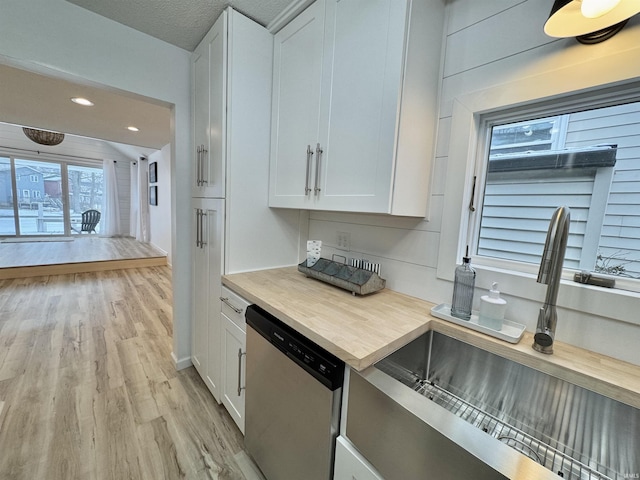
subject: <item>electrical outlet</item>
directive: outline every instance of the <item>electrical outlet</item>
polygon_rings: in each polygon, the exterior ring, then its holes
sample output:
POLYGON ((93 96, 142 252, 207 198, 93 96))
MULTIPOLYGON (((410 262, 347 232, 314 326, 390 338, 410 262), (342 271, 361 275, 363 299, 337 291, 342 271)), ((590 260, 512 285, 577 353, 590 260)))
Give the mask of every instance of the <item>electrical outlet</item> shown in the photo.
POLYGON ((343 250, 349 251, 350 249, 350 233, 348 232, 337 232, 337 248, 343 250))

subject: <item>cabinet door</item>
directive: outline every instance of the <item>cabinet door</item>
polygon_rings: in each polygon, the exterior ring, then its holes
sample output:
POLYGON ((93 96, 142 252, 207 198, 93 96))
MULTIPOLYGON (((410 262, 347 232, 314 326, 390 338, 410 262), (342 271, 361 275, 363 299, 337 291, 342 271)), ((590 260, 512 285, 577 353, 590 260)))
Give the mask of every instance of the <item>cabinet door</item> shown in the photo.
POLYGON ((320 100, 320 87, 322 68, 325 0, 318 0, 275 35, 274 43, 274 60, 272 118, 272 130, 269 205, 277 207, 308 208, 313 201, 313 181, 315 150, 318 139, 320 100), (307 155, 308 148, 314 153, 307 155))
POLYGON ((208 295, 208 270, 207 249, 201 248, 200 243, 202 222, 200 205, 194 205, 192 212, 192 228, 194 243, 192 250, 192 270, 193 274, 192 289, 192 351, 191 356, 193 365, 204 380, 207 375, 206 368, 207 364, 208 342, 208 304, 205 300, 208 295))
POLYGON ((204 164, 204 150, 210 150, 208 133, 210 129, 209 120, 209 43, 202 43, 194 52, 192 56, 193 100, 193 140, 194 144, 193 151, 193 177, 194 195, 197 195, 202 183, 204 164))
POLYGON ((192 195, 202 197, 220 198, 225 196, 225 181, 226 118, 227 58, 227 23, 228 13, 224 11, 193 55, 194 99, 194 135, 196 162, 194 167, 195 179, 195 189, 192 195))
POLYGON ((223 393, 222 402, 237 425, 244 435, 245 403, 245 368, 246 336, 245 332, 234 323, 223 313, 221 315, 223 326, 221 347, 223 360, 223 393))
POLYGON ((192 334, 192 358, 198 371, 216 400, 221 401, 221 358, 219 345, 221 336, 220 315, 220 287, 221 283, 224 231, 224 201, 220 199, 204 199, 196 198, 193 205, 194 227, 194 238, 193 269, 194 273, 193 292, 193 310, 194 314, 192 334))
POLYGON ((387 213, 389 209, 395 156, 396 130, 401 93, 405 36, 407 17, 407 4, 405 0, 382 0, 352 1, 328 0, 323 74, 320 144, 324 150, 320 167, 321 177, 320 206, 329 209, 387 213))
POLYGON ((337 438, 336 444, 335 461, 334 480, 384 480, 373 468, 346 439, 341 436, 337 438))

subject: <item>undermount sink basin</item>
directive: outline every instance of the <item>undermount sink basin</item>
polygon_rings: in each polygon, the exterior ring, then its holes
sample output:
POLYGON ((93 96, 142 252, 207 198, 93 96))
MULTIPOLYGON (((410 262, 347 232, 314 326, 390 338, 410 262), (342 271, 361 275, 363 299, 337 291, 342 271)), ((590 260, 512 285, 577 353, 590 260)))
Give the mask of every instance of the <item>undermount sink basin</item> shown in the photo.
POLYGON ((417 392, 496 439, 508 445, 565 479, 616 479, 637 478, 640 471, 640 411, 635 408, 436 332, 428 332, 376 364, 375 368, 417 392))

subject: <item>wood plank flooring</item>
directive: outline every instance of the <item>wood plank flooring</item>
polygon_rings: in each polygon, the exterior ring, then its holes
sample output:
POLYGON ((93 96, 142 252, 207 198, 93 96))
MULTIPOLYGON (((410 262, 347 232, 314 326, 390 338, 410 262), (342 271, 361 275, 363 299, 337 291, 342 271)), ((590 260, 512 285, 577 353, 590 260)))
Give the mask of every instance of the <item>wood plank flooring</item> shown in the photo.
POLYGON ((217 479, 252 480, 261 478, 244 452, 242 436, 223 407, 215 402, 193 367, 176 373, 171 359, 172 303, 170 270, 166 267, 144 268, 20 279, 0 280, 0 479, 92 480, 113 479, 217 479))
POLYGON ((20 242, 0 242, 0 279, 19 278, 46 275, 56 275, 143 267, 168 265, 166 255, 149 244, 142 243, 128 237, 110 238, 86 235, 74 237, 72 241, 52 241, 48 237, 46 241, 20 242))

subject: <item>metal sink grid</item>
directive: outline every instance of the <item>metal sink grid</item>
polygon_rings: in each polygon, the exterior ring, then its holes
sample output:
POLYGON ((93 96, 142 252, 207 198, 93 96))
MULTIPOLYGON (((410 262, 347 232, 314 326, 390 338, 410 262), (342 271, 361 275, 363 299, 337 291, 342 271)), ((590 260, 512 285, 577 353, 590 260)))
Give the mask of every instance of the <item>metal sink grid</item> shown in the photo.
POLYGON ((464 420, 537 462, 557 474, 562 478, 573 480, 611 480, 617 478, 616 474, 602 465, 590 466, 573 458, 559 448, 555 448, 527 433, 505 422, 500 418, 472 405, 468 402, 433 383, 425 380, 419 375, 391 361, 384 361, 377 364, 377 368, 464 420))

